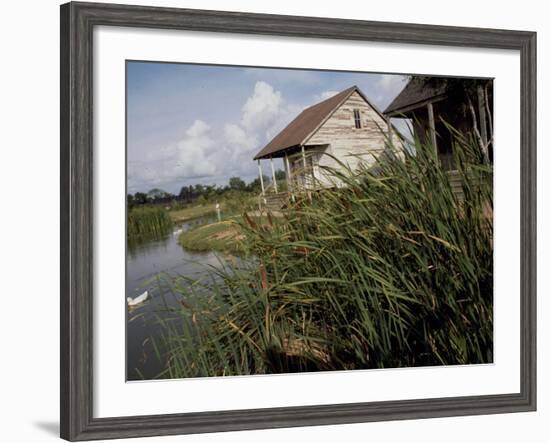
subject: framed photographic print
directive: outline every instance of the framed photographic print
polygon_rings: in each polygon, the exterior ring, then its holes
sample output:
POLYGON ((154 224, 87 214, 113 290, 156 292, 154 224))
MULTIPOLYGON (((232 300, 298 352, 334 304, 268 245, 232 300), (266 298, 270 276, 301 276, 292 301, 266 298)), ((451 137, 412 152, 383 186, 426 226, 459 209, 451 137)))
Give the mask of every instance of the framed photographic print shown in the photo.
POLYGON ((71 2, 61 8, 61 436, 70 441, 527 411, 536 409, 536 313, 535 274, 536 171, 535 33, 527 32, 71 2))

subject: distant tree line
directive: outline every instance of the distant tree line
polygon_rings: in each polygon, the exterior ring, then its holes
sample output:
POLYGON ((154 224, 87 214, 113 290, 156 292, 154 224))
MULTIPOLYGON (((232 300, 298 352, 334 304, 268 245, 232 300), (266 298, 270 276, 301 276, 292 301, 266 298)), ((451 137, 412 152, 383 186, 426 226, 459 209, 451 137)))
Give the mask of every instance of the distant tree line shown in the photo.
MULTIPOLYGON (((176 202, 180 204, 203 203, 225 195, 225 194, 238 192, 251 193, 257 193, 261 192, 261 184, 259 176, 247 184, 241 177, 236 176, 230 178, 227 185, 224 186, 199 184, 182 186, 178 194, 171 193, 155 187, 146 193, 142 192, 127 195, 128 206, 131 207, 138 205, 155 204, 164 204, 168 205, 176 202)), ((279 169, 275 173, 276 180, 283 181, 287 178, 284 171, 279 169)), ((264 186, 267 186, 271 181, 268 176, 262 175, 264 186)))

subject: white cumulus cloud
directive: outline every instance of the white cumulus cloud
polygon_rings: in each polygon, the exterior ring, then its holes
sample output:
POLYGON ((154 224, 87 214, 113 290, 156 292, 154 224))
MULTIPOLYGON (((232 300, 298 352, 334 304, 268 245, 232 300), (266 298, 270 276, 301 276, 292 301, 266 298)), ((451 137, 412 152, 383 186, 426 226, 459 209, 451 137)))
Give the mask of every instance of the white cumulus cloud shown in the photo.
POLYGON ((242 109, 241 125, 248 131, 258 132, 267 129, 276 119, 281 110, 282 100, 280 91, 275 91, 271 85, 263 81, 257 81, 254 90, 253 95, 247 99, 242 109))
POLYGON ((396 97, 398 93, 402 90, 406 83, 407 77, 400 75, 385 74, 381 75, 376 83, 377 91, 375 96, 373 97, 381 108, 383 109, 396 97))
POLYGON ((287 124, 300 112, 300 107, 289 103, 284 99, 280 91, 276 91, 269 83, 260 80, 256 82, 251 96, 247 98, 241 110, 241 115, 238 122, 226 124, 224 130, 225 145, 234 157, 243 154, 250 154, 255 150, 259 150, 268 142, 287 124))
POLYGON ((253 148, 258 145, 257 138, 254 134, 249 134, 241 127, 238 124, 230 123, 224 126, 224 134, 225 140, 231 153, 234 155, 249 151, 253 148))
POLYGON ((207 135, 210 129, 210 127, 208 124, 201 120, 195 120, 191 127, 186 131, 187 136, 192 138, 196 138, 201 137, 207 135))
POLYGON ((188 180, 204 181, 209 180, 218 181, 221 176, 241 175, 245 176, 250 175, 253 156, 302 110, 302 107, 285 100, 280 91, 275 90, 272 85, 262 80, 257 80, 250 95, 244 102, 234 121, 228 121, 212 127, 199 117, 186 130, 183 138, 166 146, 149 150, 143 161, 130 164, 128 170, 129 182, 132 187, 138 187, 141 182, 160 187, 172 183, 184 183, 188 180))
POLYGON ((332 97, 342 91, 330 90, 326 90, 322 92, 321 93, 314 96, 314 101, 315 103, 326 100, 327 99, 332 97))
POLYGON ((177 143, 176 148, 177 155, 173 170, 173 176, 190 177, 197 177, 214 175, 216 171, 216 165, 212 156, 215 147, 215 143, 210 134, 211 127, 202 120, 196 120, 186 132, 186 137, 177 143))
POLYGON ((392 92, 403 87, 405 78, 404 76, 398 75, 385 74, 381 75, 378 81, 378 86, 385 91, 390 91, 392 92))
POLYGON ((128 164, 129 185, 136 186, 140 183, 146 183, 150 186, 162 186, 166 183, 189 178, 214 176, 217 172, 216 144, 211 135, 211 127, 202 120, 195 120, 191 126, 186 130, 184 138, 172 144, 159 148, 149 150, 143 161, 128 164))

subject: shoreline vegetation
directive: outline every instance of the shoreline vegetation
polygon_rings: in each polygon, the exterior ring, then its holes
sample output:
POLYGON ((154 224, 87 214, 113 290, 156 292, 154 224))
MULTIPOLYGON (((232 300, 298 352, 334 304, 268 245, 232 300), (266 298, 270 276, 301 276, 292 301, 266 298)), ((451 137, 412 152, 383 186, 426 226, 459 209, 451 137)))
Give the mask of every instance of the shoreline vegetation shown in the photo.
MULTIPOLYGON (((186 279, 176 282, 171 289, 179 299, 178 307, 159 320, 162 328, 161 357, 165 367, 159 378, 174 378, 462 364, 489 363, 493 361, 493 273, 492 218, 487 208, 492 208, 492 166, 483 163, 482 154, 474 142, 458 138, 455 153, 456 175, 462 184, 461 197, 457 196, 447 173, 441 166, 433 150, 416 142, 414 155, 407 151, 404 160, 389 150, 374 168, 344 173, 332 171, 345 186, 318 192, 312 200, 298 198, 278 221, 266 216, 261 223, 247 216, 201 226, 192 230, 196 247, 226 248, 225 239, 238 238, 254 258, 231 262, 212 270, 216 278, 193 281, 186 279)), ((190 237, 182 236, 181 242, 192 242, 190 237)))
POLYGON ((232 253, 244 253, 244 248, 241 241, 243 237, 238 224, 242 223, 242 214, 248 212, 253 215, 251 210, 256 199, 252 192, 230 192, 213 202, 206 201, 191 203, 182 208, 180 204, 173 208, 162 204, 152 204, 132 205, 128 211, 128 228, 127 233, 128 243, 132 246, 146 241, 164 238, 174 226, 194 221, 201 221, 198 225, 191 228, 179 235, 178 242, 186 249, 197 252, 214 251, 232 253), (214 221, 218 215, 216 207, 218 204, 220 212, 220 221, 214 221))
POLYGON ((250 211, 240 215, 233 215, 224 220, 199 225, 181 233, 178 238, 178 242, 181 246, 190 251, 201 252, 214 251, 228 254, 241 255, 246 255, 249 251, 246 239, 246 229, 242 227, 244 223, 260 225, 267 223, 272 223, 280 219, 282 214, 272 216, 270 222, 266 215, 257 211, 250 211))
POLYGON ((136 207, 129 209, 127 217, 127 237, 129 245, 134 245, 143 242, 159 238, 168 235, 173 225, 172 221, 165 209, 161 207, 136 207))
POLYGON ((252 209, 256 200, 254 196, 244 192, 234 192, 225 197, 219 204, 220 214, 220 220, 216 220, 217 215, 216 203, 197 205, 168 212, 175 224, 210 217, 215 219, 190 228, 179 235, 178 242, 182 247, 190 251, 199 252, 211 251, 241 255, 246 253, 244 232, 241 227, 244 221, 243 214, 252 219, 258 220, 261 218, 252 209))
POLYGON ((186 249, 191 251, 200 252, 213 251, 226 253, 241 254, 245 252, 245 246, 243 242, 245 238, 235 217, 232 219, 200 225, 189 230, 181 233, 178 239, 179 244, 186 249))
POLYGON ((182 223, 209 216, 216 216, 216 206, 214 202, 210 204, 198 204, 181 209, 177 209, 169 211, 169 215, 172 220, 174 224, 182 223))

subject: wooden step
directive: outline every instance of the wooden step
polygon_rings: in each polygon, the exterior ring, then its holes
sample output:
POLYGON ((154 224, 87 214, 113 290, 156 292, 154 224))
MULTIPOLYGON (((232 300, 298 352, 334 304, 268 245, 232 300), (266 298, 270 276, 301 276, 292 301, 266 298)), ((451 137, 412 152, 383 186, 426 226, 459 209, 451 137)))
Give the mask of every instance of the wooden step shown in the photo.
POLYGON ((276 193, 271 193, 265 194, 263 198, 263 207, 272 211, 278 211, 282 209, 287 203, 289 198, 287 192, 276 193))

